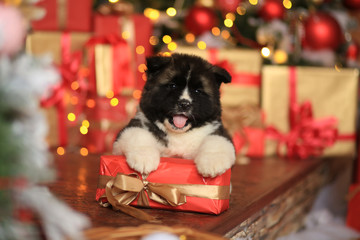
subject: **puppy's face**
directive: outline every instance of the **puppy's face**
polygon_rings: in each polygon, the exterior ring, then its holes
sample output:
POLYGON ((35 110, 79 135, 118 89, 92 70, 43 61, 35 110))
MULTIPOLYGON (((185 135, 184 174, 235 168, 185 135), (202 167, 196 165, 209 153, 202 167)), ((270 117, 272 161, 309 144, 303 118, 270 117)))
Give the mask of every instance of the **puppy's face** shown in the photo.
POLYGON ((140 105, 141 109, 149 120, 164 127, 169 131, 181 133, 196 127, 199 127, 214 120, 219 120, 221 115, 219 87, 222 82, 230 82, 231 78, 228 72, 221 68, 213 65, 198 57, 180 54, 174 54, 170 57, 152 57, 147 59, 147 81, 144 87, 140 105))

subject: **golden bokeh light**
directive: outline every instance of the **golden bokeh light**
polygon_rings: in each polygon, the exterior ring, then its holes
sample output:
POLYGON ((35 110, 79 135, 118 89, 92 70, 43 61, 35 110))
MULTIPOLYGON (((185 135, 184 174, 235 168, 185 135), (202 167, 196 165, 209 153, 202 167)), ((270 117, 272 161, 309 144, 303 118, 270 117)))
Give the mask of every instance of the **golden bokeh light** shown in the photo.
POLYGON ((62 147, 58 147, 57 150, 57 154, 60 155, 60 156, 65 154, 65 149, 62 147))
POLYGON ((257 5, 258 4, 258 0, 249 0, 249 3, 252 5, 257 5))
POLYGON ((213 27, 211 30, 212 34, 215 36, 219 36, 221 32, 219 28, 217 27, 213 27))
POLYGON ((236 16, 235 15, 234 13, 227 13, 225 17, 227 19, 231 19, 229 20, 235 21, 236 16))
POLYGON ((167 35, 164 35, 162 39, 162 40, 165 44, 169 44, 172 40, 171 36, 167 35))
POLYGON ((110 105, 114 107, 118 105, 119 103, 119 102, 118 98, 112 98, 110 101, 110 105))
POLYGON ((136 47, 136 53, 139 54, 144 54, 145 50, 145 48, 141 45, 140 45, 136 47))
POLYGON ((82 122, 82 126, 86 126, 84 127, 88 128, 90 127, 90 124, 88 120, 83 120, 82 122))
POLYGON ((73 90, 77 90, 80 86, 78 82, 76 81, 75 81, 71 83, 71 89, 73 90))
POLYGON ((226 30, 223 30, 221 33, 222 38, 225 39, 229 39, 230 37, 230 32, 226 30))
POLYGON ((113 98, 114 96, 114 92, 111 90, 110 90, 106 92, 106 97, 109 98, 113 98))
POLYGON ((76 115, 74 113, 70 112, 67 116, 68 120, 72 122, 74 122, 76 119, 76 115))
POLYGON ((145 64, 140 64, 138 67, 138 71, 142 73, 144 73, 145 72, 147 68, 145 64))
POLYGON ((141 98, 141 94, 142 94, 141 90, 134 90, 132 96, 133 94, 133 98, 138 100, 139 99, 141 98))
POLYGON ((84 126, 81 126, 79 129, 81 134, 86 135, 88 132, 88 128, 84 126))
POLYGON ((233 25, 233 21, 230 19, 225 19, 224 21, 224 25, 229 28, 231 28, 233 25))
POLYGON ((83 156, 87 156, 89 152, 87 148, 83 147, 80 149, 80 154, 83 156))
POLYGON ((261 54, 264 58, 268 58, 271 54, 271 52, 269 48, 267 47, 263 47, 261 50, 261 54))
POLYGON ((191 33, 187 33, 185 36, 185 38, 186 42, 191 43, 193 43, 195 40, 195 35, 191 33))
POLYGON ((158 37, 154 36, 151 36, 149 39, 150 44, 153 45, 153 46, 158 44, 159 42, 159 41, 158 37))
POLYGON ((93 99, 87 99, 86 104, 87 107, 90 108, 94 108, 96 104, 95 100, 93 99))
POLYGON ((128 31, 124 31, 124 33, 123 31, 121 35, 123 39, 129 39, 130 37, 130 32, 128 31))
POLYGON ((177 46, 178 45, 174 42, 172 42, 167 45, 169 46, 167 46, 170 51, 172 51, 176 50, 177 46))
POLYGON ((206 49, 206 45, 207 46, 205 42, 203 41, 199 41, 197 44, 197 46, 198 48, 203 50, 206 49))
POLYGON ((170 7, 166 10, 166 14, 171 17, 174 17, 177 13, 176 9, 172 7, 170 7))

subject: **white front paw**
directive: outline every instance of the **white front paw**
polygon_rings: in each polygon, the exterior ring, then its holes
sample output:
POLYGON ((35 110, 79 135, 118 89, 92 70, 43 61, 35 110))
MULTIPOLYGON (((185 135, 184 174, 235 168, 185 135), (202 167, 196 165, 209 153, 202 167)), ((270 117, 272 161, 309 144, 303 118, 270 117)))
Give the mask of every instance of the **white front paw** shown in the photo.
POLYGON ((195 161, 198 172, 203 176, 206 177, 215 177, 222 174, 231 167, 233 163, 233 159, 229 159, 229 155, 222 153, 204 152, 200 154, 195 158, 195 161))
POLYGON ((201 145, 198 153, 195 159, 195 163, 197 167, 198 172, 205 177, 214 177, 220 175, 230 168, 234 164, 235 160, 235 151, 233 146, 231 142, 225 138, 220 136, 212 135, 207 137, 201 145))
POLYGON ((130 151, 125 154, 126 156, 126 160, 129 166, 133 169, 140 173, 144 174, 148 174, 153 171, 157 169, 160 161, 160 154, 158 150, 153 148, 142 148, 141 150, 137 151, 130 151))

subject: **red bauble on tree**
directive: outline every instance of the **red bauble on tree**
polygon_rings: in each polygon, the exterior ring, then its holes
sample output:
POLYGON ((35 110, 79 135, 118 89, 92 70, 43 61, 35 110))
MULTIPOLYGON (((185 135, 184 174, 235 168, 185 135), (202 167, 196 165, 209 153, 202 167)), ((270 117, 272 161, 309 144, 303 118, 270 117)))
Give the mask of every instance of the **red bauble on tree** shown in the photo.
POLYGON ((323 12, 318 12, 311 15, 305 20, 304 25, 305 36, 304 43, 305 47, 307 47, 316 50, 330 49, 333 50, 337 49, 343 41, 343 35, 342 30, 339 24, 335 18, 328 14, 323 12))
POLYGON ((215 26, 217 25, 217 19, 216 15, 212 9, 205 7, 199 6, 195 6, 189 10, 188 14, 185 19, 185 25, 188 31, 194 34, 195 35, 199 35, 205 32, 210 30, 215 26))
POLYGON ((285 14, 285 9, 282 3, 282 1, 278 0, 266 0, 261 7, 259 13, 262 18, 266 21, 270 21, 276 19, 283 19, 285 14))
POLYGON ((220 10, 226 12, 235 12, 241 1, 242 0, 217 0, 216 3, 220 10))
POLYGON ((360 0, 342 0, 343 5, 347 8, 351 10, 353 10, 360 9, 360 0))
POLYGON ((348 47, 346 54, 346 59, 349 60, 356 61, 358 59, 359 53, 359 46, 355 43, 351 43, 348 47))

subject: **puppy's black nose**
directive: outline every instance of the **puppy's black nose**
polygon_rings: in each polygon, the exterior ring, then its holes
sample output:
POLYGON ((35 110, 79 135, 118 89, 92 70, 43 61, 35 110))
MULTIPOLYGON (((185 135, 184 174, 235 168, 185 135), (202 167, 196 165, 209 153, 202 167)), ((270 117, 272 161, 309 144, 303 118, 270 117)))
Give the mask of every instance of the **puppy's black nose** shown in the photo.
POLYGON ((181 100, 178 102, 178 107, 180 111, 186 111, 190 110, 191 106, 191 102, 187 100, 183 100, 185 99, 181 100))

